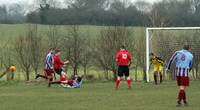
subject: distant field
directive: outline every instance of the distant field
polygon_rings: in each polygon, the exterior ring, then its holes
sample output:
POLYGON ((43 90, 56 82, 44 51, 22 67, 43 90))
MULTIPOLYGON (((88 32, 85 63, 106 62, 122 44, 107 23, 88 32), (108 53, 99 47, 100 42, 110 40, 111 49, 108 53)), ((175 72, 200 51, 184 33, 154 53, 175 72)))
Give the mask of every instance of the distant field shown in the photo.
POLYGON ((32 82, 28 83, 20 82, 15 83, 14 81, 9 83, 0 81, 0 104, 1 102, 0 110, 181 110, 200 110, 199 100, 200 98, 200 94, 199 90, 200 86, 200 81, 193 81, 187 92, 188 97, 189 105, 188 107, 184 107, 178 108, 175 107, 176 103, 177 87, 175 81, 169 82, 164 82, 164 84, 155 86, 151 83, 133 82, 133 90, 127 90, 125 84, 122 82, 120 88, 117 92, 114 88, 115 83, 107 82, 97 83, 93 82, 87 83, 83 83, 83 88, 79 89, 65 89, 53 84, 52 88, 48 88, 46 83, 32 82))
MULTIPOLYGON (((16 24, 12 25, 4 24, 0 24, 0 39, 11 39, 15 37, 17 37, 24 34, 25 32, 26 34, 27 28, 30 25, 28 24, 16 24)), ((86 26, 81 25, 80 27, 79 25, 80 31, 85 33, 86 32, 90 34, 90 36, 91 36, 95 37, 100 31, 102 29, 106 28, 106 26, 98 26, 84 25, 86 26)), ((49 27, 48 25, 38 25, 38 29, 40 34, 43 35, 48 31, 49 27)), ((65 34, 67 30, 67 28, 72 27, 69 25, 65 25, 67 26, 57 26, 57 30, 58 29, 60 33, 65 34)), ((130 27, 130 29, 131 29, 135 32, 140 31, 138 30, 142 29, 144 28, 137 27, 130 27)), ((137 34, 139 34, 138 32, 137 34)))
MULTIPOLYGON (((9 42, 11 46, 14 43, 11 41, 15 41, 17 37, 22 36, 20 35, 25 35, 28 29, 28 26, 31 24, 10 24, 12 25, 4 24, 0 24, 0 46, 4 45, 4 44, 9 42)), ((106 26, 97 26, 85 25, 83 26, 79 26, 79 28, 82 33, 86 33, 86 35, 89 34, 85 37, 89 37, 96 38, 102 29, 106 28, 106 26)), ((38 31, 40 36, 46 37, 49 30, 49 26, 47 25, 38 25, 38 31)), ((65 25, 67 26, 56 26, 57 28, 58 33, 59 31, 59 36, 56 37, 62 37, 67 35, 67 29, 71 27, 70 25, 65 25)), ((96 78, 103 77, 103 73, 101 70, 91 69, 89 70, 89 74, 91 74, 95 76, 96 78)), ((137 27, 129 27, 135 35, 139 36, 142 33, 139 31, 143 30, 143 28, 137 27)), ((23 80, 24 78, 24 76, 22 72, 18 69, 17 74, 16 72, 15 79, 18 80, 23 80)), ((138 74, 139 79, 141 79, 142 73, 141 75, 141 71, 139 71, 138 74)), ((0 66, 0 74, 3 72, 4 68, 1 68, 0 66)), ((31 74, 31 80, 35 78, 34 74, 31 74)), ((72 72, 73 71, 68 71, 69 73, 67 74, 71 74, 72 72)), ((81 69, 79 73, 83 73, 83 71, 81 69)), ((113 76, 111 72, 110 75, 111 78, 113 76)), ((3 79, 0 79, 1 80, 5 80, 5 76, 3 79)), ((134 74, 131 75, 134 76, 134 74)), ((131 72, 132 73, 135 71, 131 72)))

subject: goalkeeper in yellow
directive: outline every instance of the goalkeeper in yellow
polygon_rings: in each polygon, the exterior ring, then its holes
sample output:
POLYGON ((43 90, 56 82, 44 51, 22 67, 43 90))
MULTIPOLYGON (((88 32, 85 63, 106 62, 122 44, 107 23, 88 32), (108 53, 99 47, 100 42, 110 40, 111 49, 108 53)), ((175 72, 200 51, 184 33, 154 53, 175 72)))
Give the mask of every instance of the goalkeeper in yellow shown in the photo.
POLYGON ((158 78, 157 80, 159 74, 160 78, 160 83, 162 83, 163 79, 163 73, 162 75, 164 64, 164 60, 157 56, 153 53, 150 53, 150 64, 153 65, 153 69, 154 73, 153 72, 154 76, 154 80, 156 85, 158 84, 158 78))

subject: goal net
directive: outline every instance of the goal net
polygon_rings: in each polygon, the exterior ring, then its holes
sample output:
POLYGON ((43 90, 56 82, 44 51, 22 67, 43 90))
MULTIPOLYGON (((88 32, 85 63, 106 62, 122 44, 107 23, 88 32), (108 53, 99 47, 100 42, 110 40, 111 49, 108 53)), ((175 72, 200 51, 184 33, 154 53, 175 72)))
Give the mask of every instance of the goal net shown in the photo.
POLYGON ((151 81, 153 74, 152 76, 152 72, 150 68, 150 59, 149 54, 152 53, 153 53, 165 60, 165 66, 168 61, 173 53, 178 50, 181 50, 184 44, 186 43, 190 45, 191 47, 190 51, 193 53, 194 57, 194 61, 193 68, 195 65, 195 68, 192 74, 194 78, 198 76, 198 66, 200 62, 199 59, 200 61, 200 27, 165 27, 163 28, 146 28, 146 78, 147 82, 151 81))

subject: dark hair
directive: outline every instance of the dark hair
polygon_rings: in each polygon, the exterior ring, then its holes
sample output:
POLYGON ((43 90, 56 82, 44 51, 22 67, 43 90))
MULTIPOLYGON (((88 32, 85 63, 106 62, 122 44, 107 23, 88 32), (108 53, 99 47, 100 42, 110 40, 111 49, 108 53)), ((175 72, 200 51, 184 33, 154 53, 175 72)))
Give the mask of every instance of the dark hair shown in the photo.
POLYGON ((122 49, 125 49, 125 46, 123 45, 122 44, 120 48, 122 49))
POLYGON ((189 50, 190 46, 187 44, 186 44, 182 47, 184 48, 182 49, 189 50))
POLYGON ((154 56, 154 53, 151 53, 148 55, 153 56, 154 56))
POLYGON ((77 81, 80 83, 82 81, 82 77, 77 77, 77 81))
POLYGON ((59 50, 55 50, 55 53, 62 52, 59 50))
POLYGON ((48 49, 51 51, 56 49, 52 47, 53 48, 48 49))

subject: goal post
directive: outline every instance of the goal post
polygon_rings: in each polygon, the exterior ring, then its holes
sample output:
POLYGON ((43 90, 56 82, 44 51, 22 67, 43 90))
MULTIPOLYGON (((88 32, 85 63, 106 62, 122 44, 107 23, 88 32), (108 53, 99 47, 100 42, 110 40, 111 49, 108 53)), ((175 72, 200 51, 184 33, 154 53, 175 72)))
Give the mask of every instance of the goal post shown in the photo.
POLYGON ((151 28, 150 27, 146 28, 146 81, 149 82, 150 82, 150 67, 149 69, 150 65, 150 56, 149 58, 150 50, 150 41, 152 40, 153 36, 153 31, 156 30, 200 30, 200 27, 155 27, 151 28))

